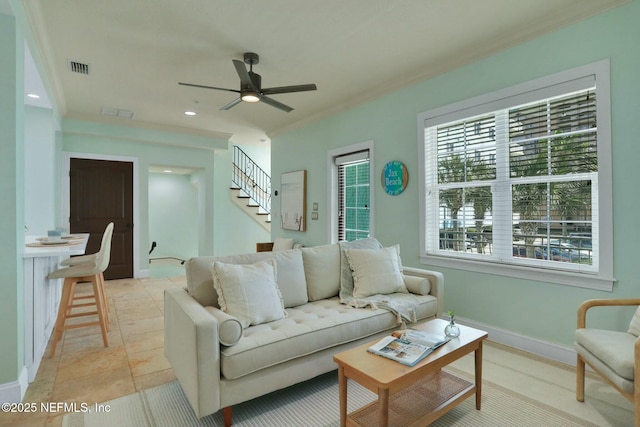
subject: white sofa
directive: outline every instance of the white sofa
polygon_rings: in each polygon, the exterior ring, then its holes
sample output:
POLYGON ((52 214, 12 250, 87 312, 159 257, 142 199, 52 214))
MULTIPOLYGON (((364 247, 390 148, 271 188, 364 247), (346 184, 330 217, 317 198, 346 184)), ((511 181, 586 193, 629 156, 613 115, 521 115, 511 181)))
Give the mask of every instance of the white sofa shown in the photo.
MULTIPOLYGON (((382 308, 355 308, 340 301, 348 302, 344 294, 350 278, 354 286, 350 260, 346 250, 352 248, 370 248, 372 255, 381 246, 374 238, 361 241, 296 249, 279 252, 264 252, 225 257, 196 257, 186 263, 187 289, 168 289, 165 293, 165 353, 196 415, 202 417, 223 410, 226 425, 231 425, 231 406, 312 378, 337 368, 332 359, 334 354, 376 339, 399 327, 399 314, 382 308), (281 294, 286 318, 243 327, 240 320, 221 310, 212 273, 213 262, 219 267, 244 268, 253 265, 274 263, 277 286, 281 294)), ((399 297, 412 299, 416 321, 421 323, 443 315, 443 278, 442 273, 400 266, 402 280, 409 293, 384 295, 384 302, 399 297)))

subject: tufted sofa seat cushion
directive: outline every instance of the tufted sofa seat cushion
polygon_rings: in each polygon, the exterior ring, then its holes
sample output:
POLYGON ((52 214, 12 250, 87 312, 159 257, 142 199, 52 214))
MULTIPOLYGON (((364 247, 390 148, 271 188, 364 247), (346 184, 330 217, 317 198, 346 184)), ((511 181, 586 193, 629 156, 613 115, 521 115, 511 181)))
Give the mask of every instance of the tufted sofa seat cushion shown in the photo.
MULTIPOLYGON (((221 372, 225 379, 236 379, 253 372, 328 348, 355 340, 394 328, 397 324, 396 315, 384 309, 355 309, 341 304, 338 297, 310 302, 301 306, 286 309, 288 318, 246 328, 242 337, 233 347, 221 348, 221 372)), ((416 296, 419 302, 416 312, 418 320, 435 315, 437 308, 437 299, 430 295, 416 296)))

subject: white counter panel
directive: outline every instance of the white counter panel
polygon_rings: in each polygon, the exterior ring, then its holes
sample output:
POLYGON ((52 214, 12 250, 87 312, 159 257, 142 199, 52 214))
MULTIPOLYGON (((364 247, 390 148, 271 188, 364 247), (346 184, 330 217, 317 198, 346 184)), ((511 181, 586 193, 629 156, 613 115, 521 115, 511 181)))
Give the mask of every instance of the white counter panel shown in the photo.
MULTIPOLYGON (((24 341, 25 347, 24 362, 27 369, 29 382, 33 382, 44 354, 54 326, 60 301, 62 286, 62 279, 51 280, 47 279, 48 274, 58 269, 60 261, 67 258, 71 255, 84 255, 89 234, 82 234, 83 240, 81 244, 69 246, 33 247, 25 247, 23 256, 24 270, 24 312, 25 320, 24 341)), ((36 237, 25 238, 26 243, 37 242, 36 237)))

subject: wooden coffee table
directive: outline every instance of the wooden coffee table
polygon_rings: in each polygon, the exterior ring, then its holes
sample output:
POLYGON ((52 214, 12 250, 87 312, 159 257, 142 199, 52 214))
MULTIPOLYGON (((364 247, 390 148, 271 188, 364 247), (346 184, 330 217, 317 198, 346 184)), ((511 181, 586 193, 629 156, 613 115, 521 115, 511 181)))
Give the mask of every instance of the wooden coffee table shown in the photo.
MULTIPOLYGON (((338 364, 340 412, 340 427, 355 426, 422 426, 431 423, 471 395, 475 393, 477 411, 481 408, 482 361, 482 344, 489 334, 473 328, 459 325, 461 332, 460 336, 450 341, 413 367, 406 366, 395 361, 367 352, 367 348, 375 343, 376 341, 336 354, 333 360, 338 364), (378 400, 347 415, 347 381, 348 377, 378 395, 378 400), (474 351, 475 353, 475 382, 471 383, 441 370, 447 365, 474 351)), ((441 319, 436 319, 413 328, 444 335, 444 329, 448 322, 441 319)))

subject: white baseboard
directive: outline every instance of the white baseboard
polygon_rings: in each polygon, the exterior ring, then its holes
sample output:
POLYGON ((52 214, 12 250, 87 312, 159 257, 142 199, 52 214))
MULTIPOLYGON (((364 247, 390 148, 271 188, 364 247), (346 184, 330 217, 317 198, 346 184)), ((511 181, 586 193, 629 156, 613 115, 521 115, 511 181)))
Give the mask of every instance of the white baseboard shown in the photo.
POLYGON ((468 326, 489 332, 488 339, 491 341, 554 360, 572 366, 576 366, 576 353, 573 348, 530 337, 511 331, 495 327, 469 319, 456 317, 456 321, 462 325, 468 326))
POLYGON ((19 377, 16 381, 13 381, 8 383, 0 384, 0 402, 15 403, 20 403, 24 397, 29 383, 28 380, 28 373, 26 367, 23 368, 19 377))

